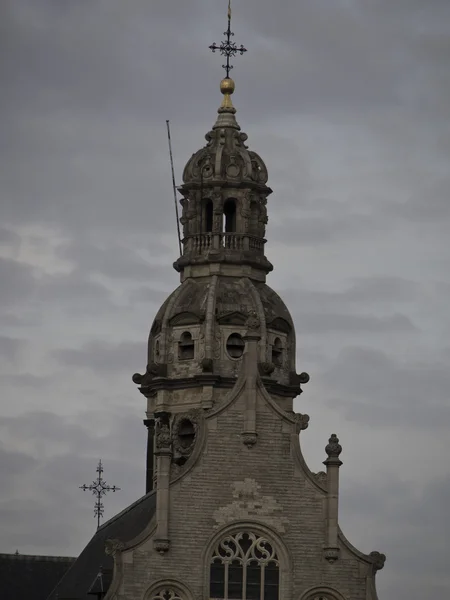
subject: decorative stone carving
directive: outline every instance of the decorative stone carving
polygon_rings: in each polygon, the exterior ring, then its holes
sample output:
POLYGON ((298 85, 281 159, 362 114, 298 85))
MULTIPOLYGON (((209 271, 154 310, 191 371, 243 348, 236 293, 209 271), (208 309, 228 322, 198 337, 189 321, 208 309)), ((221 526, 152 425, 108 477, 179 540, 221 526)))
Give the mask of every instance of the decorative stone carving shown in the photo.
POLYGON ((107 555, 114 556, 117 554, 115 553, 121 552, 124 548, 125 547, 124 542, 118 539, 107 539, 105 543, 105 552, 107 555))
POLYGON ((256 311, 255 310, 251 310, 248 312, 248 316, 246 322, 246 326, 248 330, 256 331, 260 328, 261 322, 259 317, 256 311))
POLYGON ((241 434, 243 441, 243 443, 249 448, 256 444, 257 438, 257 433, 255 432, 244 432, 241 434))
POLYGON ((162 324, 160 319, 155 319, 152 325, 151 330, 151 334, 153 335, 157 335, 161 330, 161 328, 162 324))
POLYGON ((163 554, 169 551, 170 547, 170 541, 167 539, 157 539, 155 540, 154 541, 154 548, 158 553, 163 554))
POLYGON ((144 378, 144 376, 143 374, 135 373, 134 375, 133 373, 132 379, 133 383, 138 384, 136 385, 141 385, 144 378))
POLYGON ((217 360, 221 359, 222 353, 222 335, 220 330, 216 330, 214 337, 213 354, 213 358, 217 360))
POLYGON ((201 417, 201 411, 198 409, 192 409, 192 410, 176 416, 172 426, 172 442, 174 453, 174 458, 175 460, 180 457, 188 457, 192 452, 197 436, 197 434, 201 417), (180 437, 180 429, 186 420, 192 424, 194 431, 194 437, 190 445, 185 445, 180 437))
POLYGON ((160 588, 152 595, 150 600, 183 600, 183 597, 175 590, 172 587, 166 586, 160 588))
POLYGON ((213 517, 216 523, 216 528, 238 520, 244 520, 256 517, 260 520, 268 523, 279 532, 284 533, 289 525, 289 520, 283 516, 283 507, 274 496, 261 495, 261 487, 255 479, 247 478, 246 479, 232 483, 232 502, 219 508, 213 513, 213 517))
POLYGON ((294 419, 296 427, 296 433, 298 434, 303 430, 307 429, 309 424, 310 418, 308 414, 295 413, 294 415, 294 419))
POLYGON ((155 413, 155 452, 161 454, 166 453, 170 453, 172 449, 172 439, 169 422, 169 413, 162 412, 164 413, 155 413))
POLYGON ((135 384, 144 386, 149 384, 155 377, 167 377, 167 365, 162 363, 158 364, 153 362, 148 364, 146 369, 146 373, 142 375, 138 373, 136 373, 132 376, 132 380, 135 384))
POLYGON ((326 547, 328 548, 324 548, 324 558, 331 564, 332 564, 337 561, 339 557, 339 552, 341 550, 337 547, 326 547))
POLYGON ((303 372, 300 374, 293 372, 291 373, 290 374, 290 384, 293 385, 299 385, 308 383, 310 379, 310 377, 307 373, 303 372))
POLYGON ((174 351, 173 346, 174 342, 173 337, 173 332, 171 329, 167 337, 167 363, 171 365, 174 361, 174 351))
POLYGON ((204 373, 212 373, 214 369, 214 366, 213 359, 209 358, 203 358, 200 363, 201 368, 204 373))
POLYGON ((259 374, 264 377, 270 376, 273 373, 275 369, 275 365, 271 362, 262 362, 258 364, 259 374))
POLYGON ((383 554, 377 551, 372 551, 369 556, 372 558, 373 562, 373 567, 375 571, 381 570, 384 566, 386 560, 386 556, 383 554))
POLYGON ((317 480, 322 486, 326 487, 327 483, 327 476, 325 472, 323 471, 321 471, 314 474, 317 480))
POLYGON ((337 436, 333 433, 329 439, 329 443, 328 444, 325 448, 325 452, 326 452, 329 458, 339 458, 340 455, 342 451, 342 448, 340 444, 339 445, 339 440, 337 436))

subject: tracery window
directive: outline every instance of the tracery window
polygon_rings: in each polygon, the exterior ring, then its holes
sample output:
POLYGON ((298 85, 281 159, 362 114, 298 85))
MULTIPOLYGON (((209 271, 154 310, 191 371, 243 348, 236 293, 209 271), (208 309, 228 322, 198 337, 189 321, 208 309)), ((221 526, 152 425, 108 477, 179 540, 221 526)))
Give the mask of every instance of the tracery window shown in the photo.
POLYGON ((151 600, 183 600, 179 593, 172 588, 168 587, 164 587, 159 589, 156 593, 151 596, 151 600))
POLYGON ((222 538, 216 545, 212 555, 210 567, 210 598, 226 600, 279 600, 279 563, 278 556, 272 544, 266 539, 251 532, 241 532, 222 538))

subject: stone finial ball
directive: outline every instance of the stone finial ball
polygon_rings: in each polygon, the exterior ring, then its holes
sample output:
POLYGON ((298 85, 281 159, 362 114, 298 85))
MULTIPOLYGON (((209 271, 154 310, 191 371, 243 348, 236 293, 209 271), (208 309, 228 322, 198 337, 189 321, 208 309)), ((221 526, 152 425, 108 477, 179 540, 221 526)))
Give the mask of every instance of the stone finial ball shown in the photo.
POLYGON ((220 90, 222 94, 231 94, 233 93, 235 89, 235 85, 234 81, 230 78, 226 78, 221 81, 220 86, 220 90))

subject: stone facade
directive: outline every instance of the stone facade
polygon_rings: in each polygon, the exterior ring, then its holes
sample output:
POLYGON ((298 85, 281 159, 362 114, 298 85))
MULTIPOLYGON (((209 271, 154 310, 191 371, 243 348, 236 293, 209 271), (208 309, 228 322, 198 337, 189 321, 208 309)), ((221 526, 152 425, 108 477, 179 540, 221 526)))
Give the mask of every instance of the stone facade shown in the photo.
POLYGON ((334 433, 326 446, 326 473, 311 473, 302 456, 299 437, 308 426, 309 416, 293 413, 293 400, 310 377, 295 370, 295 330, 289 312, 279 296, 264 283, 272 266, 264 255, 268 172, 261 158, 245 146, 247 136, 239 131, 230 97, 235 85, 226 80, 222 85, 224 100, 212 131, 206 136, 207 145, 192 156, 185 168, 182 195, 183 254, 175 264, 182 283, 161 307, 150 330, 147 371, 132 378, 147 400, 147 426, 150 432, 148 493, 155 486, 156 510, 141 533, 131 541, 111 540, 108 547, 115 560, 114 579, 106 596, 107 600, 206 600, 210 598, 232 598, 274 600, 376 600, 375 572, 384 566, 384 554, 363 555, 346 540, 338 525, 339 474, 341 447, 334 433))

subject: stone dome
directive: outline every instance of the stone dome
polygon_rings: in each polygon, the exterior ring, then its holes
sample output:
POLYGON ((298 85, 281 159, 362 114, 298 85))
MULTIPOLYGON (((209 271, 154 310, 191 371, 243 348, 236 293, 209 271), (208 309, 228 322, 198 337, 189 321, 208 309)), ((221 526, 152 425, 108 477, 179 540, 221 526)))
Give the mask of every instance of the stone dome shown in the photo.
POLYGON ((204 184, 212 182, 223 182, 228 181, 233 183, 242 182, 265 185, 268 179, 267 169, 262 159, 256 152, 249 150, 245 142, 248 138, 247 134, 239 131, 239 127, 235 121, 236 126, 221 126, 216 123, 213 129, 205 135, 207 143, 204 147, 193 154, 186 164, 183 174, 183 182, 187 184, 195 182, 199 184, 204 184))
POLYGON ((203 185, 212 182, 247 183, 265 185, 268 179, 267 169, 261 157, 255 152, 251 151, 245 143, 249 136, 242 132, 235 118, 236 111, 231 102, 230 96, 234 89, 234 82, 230 79, 226 79, 221 82, 221 90, 224 95, 224 99, 221 106, 218 110, 218 117, 211 131, 206 134, 207 145, 192 155, 188 161, 183 172, 183 184, 198 183, 203 185))
POLYGON ((287 395, 294 396, 293 387, 302 381, 294 381, 295 376, 295 331, 291 316, 282 299, 267 284, 244 277, 213 276, 213 277, 187 279, 171 294, 161 307, 154 320, 149 337, 147 375, 135 377, 135 382, 143 384, 146 377, 163 377, 184 382, 188 379, 197 378, 207 373, 209 377, 217 377, 229 388, 238 376, 245 345, 244 339, 249 327, 248 320, 250 314, 257 318, 259 336, 259 370, 266 383, 272 382, 280 394, 284 390, 287 395))

